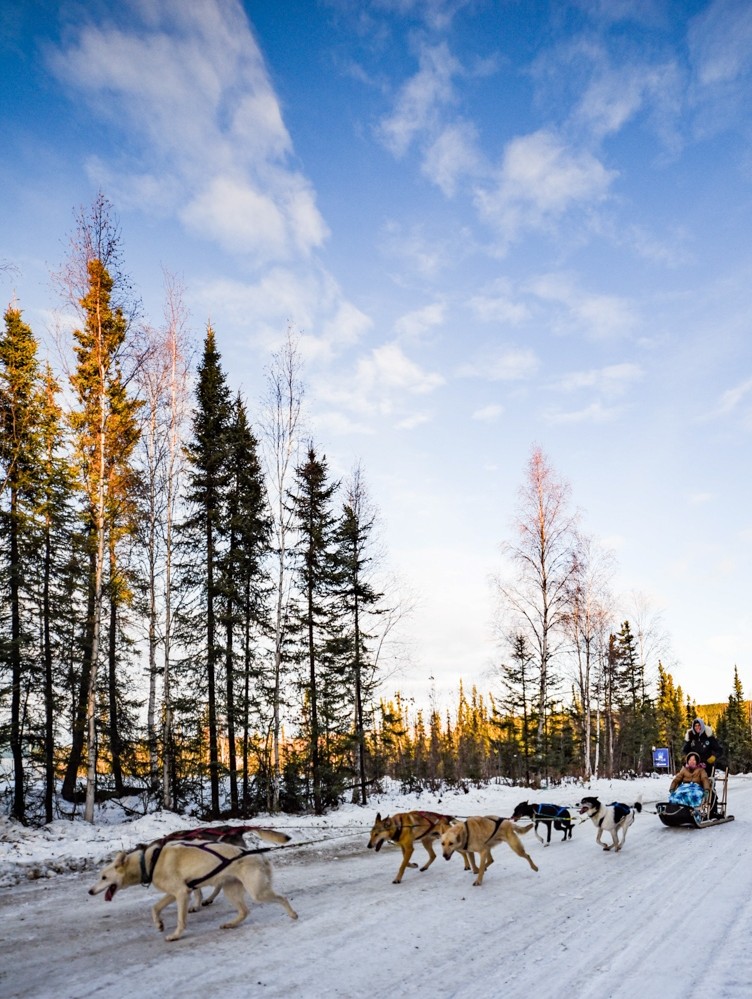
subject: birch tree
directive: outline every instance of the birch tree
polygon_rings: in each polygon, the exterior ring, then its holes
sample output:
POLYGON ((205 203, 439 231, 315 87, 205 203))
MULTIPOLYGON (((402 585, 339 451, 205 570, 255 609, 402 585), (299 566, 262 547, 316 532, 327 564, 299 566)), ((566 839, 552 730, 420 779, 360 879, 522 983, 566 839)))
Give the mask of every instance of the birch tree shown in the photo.
POLYGON ((289 610, 291 591, 290 550, 293 533, 293 513, 286 501, 301 444, 302 424, 303 384, 301 378, 302 366, 297 335, 288 327, 285 343, 273 356, 267 375, 267 390, 261 422, 262 441, 272 525, 275 594, 273 612, 273 641, 270 692, 271 703, 270 742, 270 760, 271 784, 268 806, 273 811, 278 811, 280 804, 281 760, 280 742, 282 718, 283 682, 285 671, 285 648, 289 625, 289 610))
POLYGON ((76 459, 84 498, 90 569, 88 610, 77 715, 73 727, 71 749, 62 789, 65 800, 74 800, 77 776, 85 742, 87 746, 87 764, 85 820, 93 821, 96 780, 97 673, 100 653, 108 533, 118 498, 111 490, 129 462, 136 440, 131 430, 136 404, 127 394, 127 378, 123 368, 127 356, 129 323, 135 312, 126 306, 128 285, 119 268, 123 242, 109 202, 100 193, 88 215, 81 211, 65 278, 67 290, 77 303, 84 323, 74 331, 76 366, 70 378, 77 405, 71 414, 76 459))
POLYGON ((515 573, 510 580, 499 579, 498 591, 502 606, 502 614, 514 623, 505 630, 525 636, 534 653, 537 676, 537 702, 538 720, 536 738, 536 751, 541 764, 544 749, 550 693, 556 679, 554 670, 565 636, 564 626, 578 567, 578 517, 569 509, 570 487, 557 474, 540 448, 535 446, 528 463, 525 480, 520 490, 515 532, 516 538, 503 544, 501 551, 515 573))

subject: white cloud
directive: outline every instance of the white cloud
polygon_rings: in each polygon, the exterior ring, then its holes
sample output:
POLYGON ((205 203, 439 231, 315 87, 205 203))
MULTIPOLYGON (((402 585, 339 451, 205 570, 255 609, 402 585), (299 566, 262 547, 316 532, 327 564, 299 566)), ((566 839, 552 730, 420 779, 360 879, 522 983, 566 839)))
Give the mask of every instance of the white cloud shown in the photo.
POLYGON ((489 220, 499 225, 503 238, 512 239, 523 229, 544 227, 553 223, 575 206, 587 206, 603 201, 617 173, 607 170, 591 152, 571 150, 556 134, 547 130, 540 131, 513 139, 506 147, 495 185, 491 188, 477 190, 476 199, 481 213, 489 220))
POLYGON ((486 406, 476 410, 472 413, 472 418, 480 422, 494 422, 504 413, 504 406, 497 404, 490 404, 486 406))
POLYGON ((393 113, 380 121, 378 133, 387 148, 398 158, 405 154, 415 138, 428 129, 435 128, 441 108, 455 99, 452 78, 460 69, 459 63, 454 59, 445 43, 434 46, 423 45, 419 53, 419 70, 400 90, 393 113))
POLYGON ((421 168, 423 173, 449 197, 454 195, 460 178, 480 172, 482 158, 477 147, 477 129, 469 122, 460 121, 446 126, 427 148, 421 168))
POLYGON ((492 381, 518 381, 528 379, 536 373, 539 367, 539 360, 533 349, 503 346, 498 348, 489 348, 480 352, 472 360, 461 366, 458 373, 463 377, 477 377, 492 381))
POLYGON ((262 254, 274 258, 285 257, 287 238, 285 220, 279 208, 270 197, 250 187, 243 180, 220 176, 211 179, 207 185, 196 193, 178 213, 185 226, 197 234, 214 240, 229 251, 242 251, 262 254))
POLYGON ((415 399, 430 395, 445 383, 444 377, 438 373, 426 370, 408 357, 398 343, 391 342, 372 349, 358 360, 354 369, 343 372, 336 377, 330 372, 316 384, 316 392, 323 404, 336 411, 343 410, 359 418, 390 418, 402 429, 410 429, 430 419, 424 409, 415 410, 415 399))
POLYGON ((598 369, 592 369, 568 373, 555 381, 554 387, 565 392, 579 391, 584 389, 593 390, 613 398, 624 393, 630 386, 643 377, 643 372, 638 364, 626 363, 611 365, 598 369))
POLYGON ((485 292, 472 297, 469 301, 469 306, 475 315, 484 322, 517 325, 530 318, 531 312, 529 306, 516 297, 508 281, 500 280, 485 292))
POLYGON ((752 67, 752 7, 747 0, 715 0, 694 19, 688 33, 690 48, 699 82, 705 87, 735 81, 752 67))
POLYGON ((743 401, 752 391, 752 379, 747 379, 722 394, 718 412, 723 415, 729 414, 738 408, 743 401))
POLYGON ((552 328, 559 333, 579 332, 591 339, 610 339, 623 336, 631 332, 636 325, 632 304, 622 297, 582 291, 573 276, 563 273, 553 273, 539 276, 528 283, 527 290, 543 301, 563 307, 552 322, 552 328))
POLYGON ((92 160, 92 168, 108 174, 110 194, 115 188, 145 212, 172 212, 194 232, 235 253, 250 254, 260 262, 290 259, 320 246, 328 234, 309 182, 287 162, 293 150, 277 99, 243 7, 235 0, 207 0, 200 4, 182 4, 164 0, 134 6, 134 23, 126 30, 107 23, 83 26, 70 43, 50 55, 50 66, 60 82, 89 101, 98 116, 125 129, 129 138, 120 157, 107 164, 92 160))
POLYGON ((435 302, 405 314, 395 322, 395 331, 400 338, 415 341, 420 339, 426 332, 443 323, 445 318, 446 306, 444 302, 435 302))
POLYGON ((594 402, 578 410, 566 412, 559 410, 549 410, 543 415, 547 423, 554 425, 579 424, 588 423, 601 424, 613 422, 621 415, 622 411, 621 407, 611 407, 605 406, 600 402, 594 402))

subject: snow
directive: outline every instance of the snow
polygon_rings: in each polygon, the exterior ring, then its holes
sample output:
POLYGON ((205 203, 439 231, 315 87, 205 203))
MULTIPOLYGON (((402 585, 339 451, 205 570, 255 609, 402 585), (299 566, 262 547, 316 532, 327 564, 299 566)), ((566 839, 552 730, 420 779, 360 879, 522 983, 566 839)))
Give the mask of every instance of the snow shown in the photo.
MULTIPOLYGON (((0 826, 0 996, 81 999, 89 996, 246 999, 250 996, 357 999, 378 993, 400 997, 504 999, 577 997, 581 999, 671 999, 701 994, 720 999, 748 999, 752 994, 752 863, 748 816, 752 810, 752 774, 730 778, 729 809, 736 821, 708 829, 665 828, 654 814, 654 802, 666 799, 668 777, 599 781, 536 792, 499 784, 436 796, 388 794, 374 797, 366 808, 346 805, 324 817, 257 817, 252 821, 288 831, 296 844, 273 853, 276 889, 288 897, 301 918, 293 923, 277 905, 252 906, 249 918, 238 929, 222 931, 218 925, 233 911, 224 898, 189 916, 185 937, 171 944, 153 928, 149 911, 159 894, 142 886, 120 892, 110 904, 86 892, 115 852, 198 823, 166 812, 124 823, 60 822, 32 831, 5 820, 0 826), (597 848, 593 823, 578 824, 569 843, 555 832, 546 848, 530 832, 522 839, 541 870, 537 874, 505 845, 498 846, 482 887, 474 887, 458 855, 446 863, 440 855, 427 873, 409 869, 400 885, 391 884, 401 856, 396 848, 365 849, 374 816, 418 807, 456 814, 510 814, 519 800, 548 801, 571 806, 585 794, 631 803, 642 797, 643 805, 619 854, 597 848)), ((167 932, 175 926, 175 907, 165 910, 167 932)), ((422 865, 425 854, 420 846, 415 857, 422 865)))

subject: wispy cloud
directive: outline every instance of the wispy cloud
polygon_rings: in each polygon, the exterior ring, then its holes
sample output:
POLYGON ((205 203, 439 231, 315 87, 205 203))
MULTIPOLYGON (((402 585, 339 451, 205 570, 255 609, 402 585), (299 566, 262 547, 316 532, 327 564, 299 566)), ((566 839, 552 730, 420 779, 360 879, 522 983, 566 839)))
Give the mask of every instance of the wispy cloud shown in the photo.
POLYGON ((411 429, 430 418, 423 407, 416 408, 416 401, 432 394, 446 382, 439 372, 427 370, 409 357, 398 343, 390 342, 370 350, 356 362, 355 368, 341 373, 336 377, 330 373, 316 385, 317 395, 324 405, 337 411, 343 411, 359 419, 388 418, 401 429, 411 429))
POLYGON ((599 340, 618 338, 630 334, 637 324, 633 303, 623 297, 584 291, 572 275, 561 271, 535 277, 527 284, 527 290, 543 302, 559 307, 550 325, 557 333, 579 333, 590 339, 599 340))
POLYGON ((698 81, 703 87, 731 83, 752 70, 752 7, 747 0, 715 0, 694 19, 688 33, 688 39, 698 81))
POLYGON ((482 422, 495 422, 504 413, 504 407, 499 404, 490 404, 475 410, 472 414, 472 418, 477 421, 482 422))
POLYGON ((539 229, 551 226, 576 207, 582 208, 597 204, 607 197, 616 172, 607 169, 590 151, 573 149, 553 131, 543 129, 534 133, 516 137, 506 146, 495 182, 491 187, 477 189, 476 199, 479 210, 486 220, 497 226, 503 240, 510 241, 526 229, 539 229))
POLYGON ((395 332, 401 340, 416 341, 422 339, 427 332, 442 324, 445 318, 446 306, 444 302, 438 301, 413 310, 399 318, 395 324, 395 332))
POLYGON ((76 95, 86 98, 97 116, 128 131, 127 151, 116 161, 91 160, 92 169, 107 176, 109 190, 122 205, 178 217, 187 228, 231 252, 248 254, 260 262, 286 260, 309 253, 324 241, 328 230, 316 207, 314 191, 306 178, 291 165, 292 144, 261 54, 241 4, 234 0, 182 4, 166 0, 132 6, 133 24, 126 30, 112 23, 85 24, 65 46, 49 54, 49 63, 58 80, 76 95))
POLYGON ((567 393, 585 390, 594 391, 612 398, 623 394, 634 384, 643 378, 644 373, 641 367, 637 364, 625 362, 621 364, 609 365, 602 368, 571 372, 555 380, 552 387, 567 393))
POLYGON ((536 373, 540 363, 533 349, 507 346, 487 348, 477 352, 471 360, 460 367, 458 374, 462 377, 474 377, 492 381, 519 381, 528 379, 536 373))
POLYGON ((379 136, 390 151, 397 157, 403 156, 418 135, 437 126, 441 109, 456 100, 452 79, 460 70, 460 64, 451 54, 447 45, 443 42, 437 45, 423 45, 419 52, 419 71, 405 83, 399 92, 393 112, 381 120, 378 129, 379 136))
POLYGON ((520 298, 513 288, 510 281, 502 278, 497 280, 489 287, 469 300, 468 304, 473 313, 483 322, 496 323, 503 325, 518 325, 531 317, 531 311, 529 305, 520 298))
POLYGON ((544 418, 546 422, 552 425, 579 424, 586 423, 601 424, 613 422, 619 418, 623 411, 621 407, 606 406, 600 402, 594 402, 578 410, 566 411, 551 409, 544 413, 544 418))

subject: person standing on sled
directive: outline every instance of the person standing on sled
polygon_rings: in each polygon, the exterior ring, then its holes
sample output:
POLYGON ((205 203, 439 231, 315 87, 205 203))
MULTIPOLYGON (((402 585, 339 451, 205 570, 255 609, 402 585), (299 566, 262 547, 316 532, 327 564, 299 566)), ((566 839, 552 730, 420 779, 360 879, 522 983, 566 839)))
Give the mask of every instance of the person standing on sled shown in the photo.
POLYGON ((711 782, 706 772, 705 766, 696 751, 692 751, 687 754, 684 765, 674 778, 670 786, 669 802, 686 806, 696 809, 701 804, 706 793, 711 791, 711 782))
POLYGON ((691 750, 699 755, 700 762, 706 765, 706 769, 711 773, 716 763, 722 754, 722 747, 714 735, 713 729, 699 718, 695 718, 691 727, 686 733, 682 753, 685 757, 691 750))

